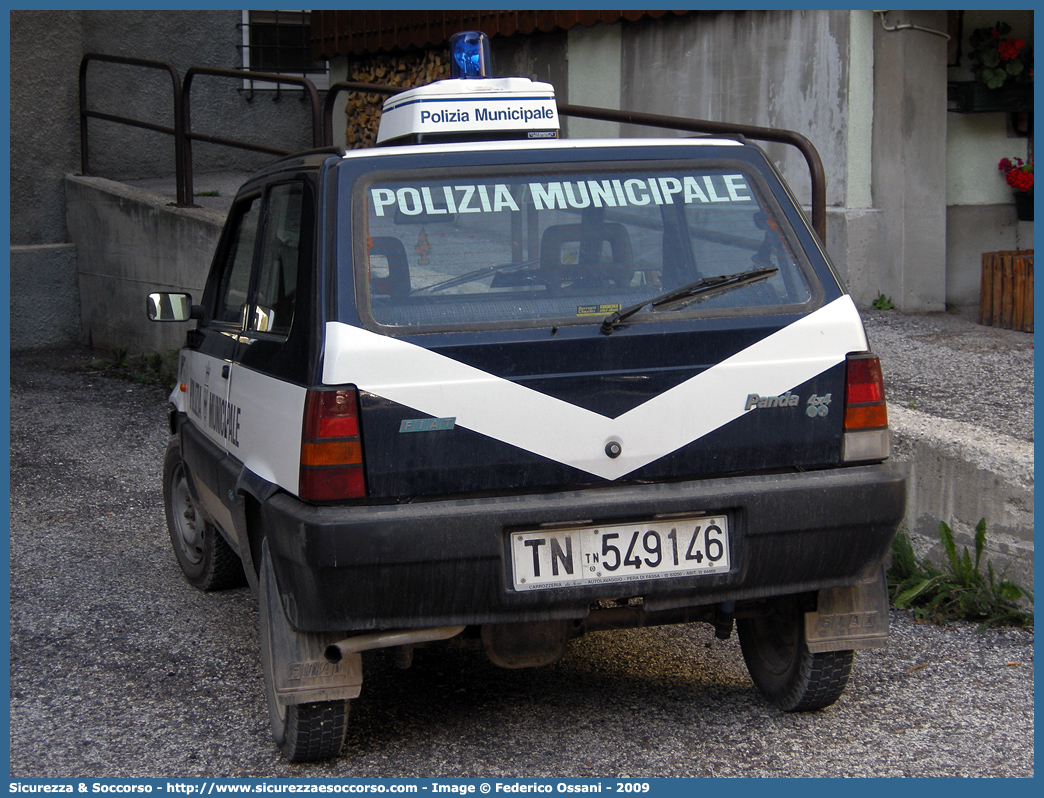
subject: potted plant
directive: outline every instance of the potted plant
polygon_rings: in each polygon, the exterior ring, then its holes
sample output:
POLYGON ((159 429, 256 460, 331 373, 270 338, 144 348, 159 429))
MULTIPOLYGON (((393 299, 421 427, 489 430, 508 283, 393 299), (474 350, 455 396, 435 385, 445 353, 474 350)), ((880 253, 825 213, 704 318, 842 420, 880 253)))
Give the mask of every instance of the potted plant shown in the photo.
POLYGON ((1031 84, 1033 79, 1033 51, 1023 39, 1007 37, 1012 28, 1006 23, 999 21, 991 28, 979 28, 972 33, 969 40, 972 49, 969 56, 976 79, 991 89, 1000 89, 1005 86, 1031 84))
POLYGON ((951 98, 955 103, 955 110, 966 112, 1009 111, 1032 111, 1033 83, 1033 47, 1023 39, 1010 36, 1012 26, 1000 20, 993 27, 977 28, 969 37, 970 50, 969 55, 970 68, 975 80, 951 84, 951 98))
POLYGON ((1013 159, 1003 158, 998 165, 998 169, 1004 174, 1006 183, 1014 190, 1017 218, 1022 221, 1033 221, 1033 205, 1034 161, 1032 156, 1026 164, 1021 158, 1017 157, 1013 159))

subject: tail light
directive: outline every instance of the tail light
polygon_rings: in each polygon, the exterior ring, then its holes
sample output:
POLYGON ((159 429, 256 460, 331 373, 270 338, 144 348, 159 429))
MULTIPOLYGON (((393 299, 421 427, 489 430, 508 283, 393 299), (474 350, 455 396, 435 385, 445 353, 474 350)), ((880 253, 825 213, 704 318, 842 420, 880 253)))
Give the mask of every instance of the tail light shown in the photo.
POLYGON ((890 441, 885 400, 883 377, 879 359, 871 354, 848 355, 846 366, 846 380, 842 460, 847 462, 864 461, 876 461, 887 459, 890 453, 890 441))
POLYGON ((306 395, 300 461, 299 496, 303 501, 330 501, 364 497, 366 493, 359 426, 358 400, 355 387, 341 390, 309 391, 306 395))

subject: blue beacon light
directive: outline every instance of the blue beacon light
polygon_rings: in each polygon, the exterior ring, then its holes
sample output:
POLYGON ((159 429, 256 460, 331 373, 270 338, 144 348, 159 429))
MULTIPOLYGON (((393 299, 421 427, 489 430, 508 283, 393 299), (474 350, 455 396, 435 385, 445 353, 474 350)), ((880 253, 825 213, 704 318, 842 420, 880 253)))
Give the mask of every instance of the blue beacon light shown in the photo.
POLYGON ((490 77, 491 61, 489 39, 484 33, 473 31, 455 33, 450 39, 449 45, 450 55, 450 78, 479 78, 490 77))

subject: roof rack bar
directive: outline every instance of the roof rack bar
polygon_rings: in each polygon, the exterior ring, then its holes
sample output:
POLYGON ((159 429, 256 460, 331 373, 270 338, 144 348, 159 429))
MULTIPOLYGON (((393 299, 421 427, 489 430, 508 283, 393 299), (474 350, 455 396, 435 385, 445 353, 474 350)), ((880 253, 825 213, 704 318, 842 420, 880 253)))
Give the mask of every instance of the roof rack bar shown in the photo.
POLYGON ((372 94, 396 95, 407 88, 381 84, 374 84, 346 81, 342 81, 330 85, 327 91, 323 108, 323 125, 324 145, 333 146, 333 113, 336 99, 341 92, 356 92, 372 94))
POLYGON ((559 104, 558 108, 561 115, 703 133, 722 135, 740 135, 751 139, 783 143, 796 147, 804 157, 810 173, 811 183, 812 226, 822 242, 826 243, 826 184, 824 167, 818 152, 809 139, 795 131, 687 118, 564 104, 559 104))

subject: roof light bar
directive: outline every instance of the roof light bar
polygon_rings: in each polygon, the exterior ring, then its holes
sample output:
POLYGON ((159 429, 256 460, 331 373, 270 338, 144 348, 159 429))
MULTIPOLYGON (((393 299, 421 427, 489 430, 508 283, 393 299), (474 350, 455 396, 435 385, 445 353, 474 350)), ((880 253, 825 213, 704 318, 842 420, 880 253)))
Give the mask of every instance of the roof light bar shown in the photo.
POLYGON ((491 66, 490 45, 488 37, 484 33, 473 31, 465 31, 454 34, 449 40, 450 58, 450 78, 486 78, 491 77, 491 66))
POLYGON ((384 103, 377 139, 378 145, 522 139, 556 139, 559 133, 558 111, 553 86, 519 77, 489 78, 491 64, 489 38, 478 32, 463 32, 453 35, 450 44, 451 78, 416 87, 387 98, 384 103))

